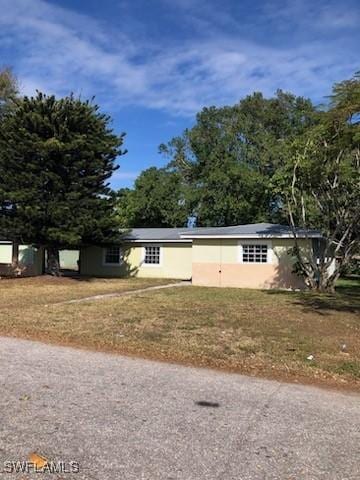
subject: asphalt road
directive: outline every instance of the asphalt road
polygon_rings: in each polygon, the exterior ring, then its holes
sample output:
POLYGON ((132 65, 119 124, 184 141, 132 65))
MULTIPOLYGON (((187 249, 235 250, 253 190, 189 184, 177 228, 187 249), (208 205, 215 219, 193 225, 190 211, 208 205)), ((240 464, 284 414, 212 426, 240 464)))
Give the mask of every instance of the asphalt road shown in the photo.
POLYGON ((284 384, 236 375, 128 358, 0 337, 0 463, 0 479, 46 478, 57 479, 166 480, 175 479, 188 480, 217 479, 221 480, 264 479, 316 479, 337 480, 360 479, 360 396, 340 393, 310 387, 284 384), (47 474, 25 474, 6 473, 11 465, 3 462, 25 461, 32 452, 42 454, 59 469, 59 461, 65 462, 62 468, 68 471, 77 466, 70 461, 79 462, 79 473, 47 474))

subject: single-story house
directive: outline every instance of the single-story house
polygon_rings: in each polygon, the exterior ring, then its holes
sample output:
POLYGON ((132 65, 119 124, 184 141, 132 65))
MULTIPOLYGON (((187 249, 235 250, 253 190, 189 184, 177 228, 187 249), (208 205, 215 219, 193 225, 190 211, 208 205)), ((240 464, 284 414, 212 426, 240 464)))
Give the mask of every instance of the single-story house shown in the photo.
MULTIPOLYGON (((109 277, 122 277, 131 276, 191 280, 194 285, 226 287, 259 288, 283 288, 296 289, 305 287, 303 279, 294 273, 294 258, 291 252, 294 242, 293 234, 289 226, 262 223, 226 227, 202 228, 136 228, 124 235, 120 244, 103 246, 91 246, 82 248, 80 254, 80 274, 109 277)), ((315 256, 319 250, 322 236, 318 231, 297 229, 298 245, 310 256, 315 256)))
MULTIPOLYGON (((293 234, 289 226, 262 223, 226 227, 200 228, 136 228, 123 235, 117 244, 85 246, 81 248, 79 262, 80 274, 101 277, 126 277, 131 276, 191 280, 194 285, 225 287, 235 287, 264 289, 269 288, 279 288, 296 289, 305 287, 303 279, 294 273, 294 257, 291 252, 294 242, 293 234)), ((0 276, 14 275, 25 276, 41 275, 44 271, 45 259, 44 249, 28 245, 20 245, 16 248, 10 241, 0 241, 0 276), (13 262, 18 254, 19 266, 14 272, 13 262)), ((321 247, 322 236, 319 231, 297 229, 298 244, 309 257, 317 257, 321 247)), ((68 259, 68 252, 63 252, 59 258, 68 259)), ((75 266, 75 257, 65 261, 64 269, 71 259, 75 266)))

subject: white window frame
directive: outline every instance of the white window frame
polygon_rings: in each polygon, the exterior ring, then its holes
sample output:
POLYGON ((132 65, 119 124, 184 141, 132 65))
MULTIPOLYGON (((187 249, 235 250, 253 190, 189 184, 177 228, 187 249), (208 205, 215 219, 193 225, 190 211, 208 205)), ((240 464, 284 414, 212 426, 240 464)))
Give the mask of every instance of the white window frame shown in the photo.
POLYGON ((163 261, 163 248, 162 244, 156 243, 149 243, 151 244, 147 244, 142 247, 142 260, 141 264, 143 267, 150 268, 155 268, 162 267, 163 261), (159 252, 159 262, 160 263, 156 264, 145 263, 146 249, 148 247, 159 247, 160 251, 159 252))
POLYGON ((256 239, 250 239, 246 240, 242 240, 238 242, 238 262, 245 265, 263 265, 272 264, 273 262, 273 254, 272 241, 268 240, 256 239), (267 261, 265 262, 244 262, 243 259, 243 245, 266 245, 267 247, 267 261))
POLYGON ((108 267, 116 267, 122 264, 123 263, 122 254, 122 250, 120 246, 116 245, 111 245, 113 246, 105 247, 103 249, 103 258, 102 265, 108 267), (119 262, 114 263, 112 262, 108 263, 107 261, 106 263, 106 255, 108 248, 118 248, 119 250, 119 262))

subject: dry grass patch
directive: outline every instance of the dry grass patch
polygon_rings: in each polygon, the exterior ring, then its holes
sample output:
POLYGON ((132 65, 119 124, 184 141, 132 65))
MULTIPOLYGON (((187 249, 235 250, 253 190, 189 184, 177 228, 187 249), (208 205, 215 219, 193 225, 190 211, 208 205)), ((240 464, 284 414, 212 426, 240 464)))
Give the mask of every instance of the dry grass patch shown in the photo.
POLYGON ((42 304, 49 304, 96 295, 102 294, 128 291, 172 282, 170 280, 162 279, 146 279, 136 278, 124 279, 85 277, 81 276, 67 277, 55 277, 43 275, 38 277, 13 279, 0 279, 0 305, 4 308, 27 308, 42 304))
POLYGON ((194 287, 181 287, 88 303, 65 305, 24 304, 3 309, 0 314, 0 333, 117 352, 202 366, 207 366, 261 376, 306 382, 360 388, 360 289, 358 284, 340 287, 336 296, 315 295, 310 293, 299 293, 194 287), (307 360, 308 355, 314 355, 314 360, 307 360))

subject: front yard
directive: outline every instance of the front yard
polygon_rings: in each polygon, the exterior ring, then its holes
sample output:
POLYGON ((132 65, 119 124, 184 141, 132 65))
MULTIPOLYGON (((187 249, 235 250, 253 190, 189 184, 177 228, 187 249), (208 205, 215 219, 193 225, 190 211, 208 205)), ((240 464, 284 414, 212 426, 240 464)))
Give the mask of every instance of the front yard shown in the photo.
POLYGON ((80 280, 41 278, 0 281, 1 308, 0 315, 0 335, 10 335, 152 358, 200 366, 206 366, 266 377, 360 389, 360 283, 356 280, 341 283, 335 296, 330 296, 301 293, 196 287, 180 287, 85 303, 53 305, 60 301, 103 293, 128 290, 169 282, 137 279, 125 280, 80 280))
POLYGON ((31 278, 5 279, 0 279, 0 304, 2 308, 16 308, 18 307, 26 309, 40 305, 49 304, 96 295, 126 291, 144 288, 150 286, 165 284, 172 282, 165 279, 143 279, 139 278, 123 279, 116 279, 94 278, 82 276, 64 277, 39 276, 31 278))

